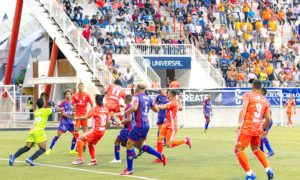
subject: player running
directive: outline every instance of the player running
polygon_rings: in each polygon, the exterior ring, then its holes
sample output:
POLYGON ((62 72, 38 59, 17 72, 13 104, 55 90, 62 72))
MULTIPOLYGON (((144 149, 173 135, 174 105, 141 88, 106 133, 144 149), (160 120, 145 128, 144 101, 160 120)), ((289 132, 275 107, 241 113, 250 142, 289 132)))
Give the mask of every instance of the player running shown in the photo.
POLYGON ((204 132, 207 132, 210 121, 210 117, 212 116, 211 98, 211 96, 209 93, 207 99, 204 100, 203 105, 203 113, 206 121, 205 125, 205 129, 204 132))
MULTIPOLYGON (((105 102, 105 107, 108 108, 109 112, 112 113, 119 113, 120 111, 120 103, 119 103, 121 98, 124 99, 126 94, 125 95, 125 91, 121 88, 122 82, 118 79, 117 78, 114 82, 114 84, 110 84, 107 88, 106 93, 107 91, 106 104, 105 102)), ((123 121, 123 117, 121 116, 119 116, 120 121, 123 121)), ((115 121, 112 116, 111 117, 113 121, 115 121)))
MULTIPOLYGON (((262 134, 261 139, 261 144, 260 148, 263 152, 264 150, 264 144, 268 151, 267 156, 268 157, 270 157, 274 155, 275 154, 271 147, 267 137, 267 135, 269 131, 273 124, 272 118, 271 115, 271 109, 270 112, 270 122, 266 130, 266 134, 262 134)), ((264 88, 262 88, 261 92, 264 97, 266 97, 267 94, 267 90, 264 88)), ((270 104, 269 102, 269 106, 270 108, 270 104)), ((263 125, 264 127, 264 124, 263 125)))
MULTIPOLYGON (((134 127, 134 123, 132 120, 134 117, 133 113, 129 114, 124 116, 125 120, 124 120, 120 123, 125 126, 124 127, 120 132, 115 141, 115 159, 110 162, 111 163, 121 163, 120 156, 120 144, 125 147, 127 142, 129 133, 132 129, 134 127)), ((125 111, 129 110, 132 107, 131 103, 132 99, 132 96, 131 95, 127 95, 125 96, 125 100, 126 106, 125 111)))
POLYGON ((144 145, 144 141, 146 140, 149 129, 149 125, 148 114, 150 107, 154 112, 158 112, 158 109, 151 98, 144 94, 145 92, 145 85, 139 84, 138 83, 136 91, 136 95, 133 100, 133 107, 132 107, 123 114, 126 115, 130 114, 134 112, 134 119, 136 124, 132 130, 130 132, 128 136, 128 139, 126 147, 127 151, 127 169, 123 171, 120 175, 129 175, 133 174, 133 166, 134 152, 133 148, 136 143, 137 148, 149 153, 153 155, 162 160, 164 167, 166 164, 166 156, 163 154, 159 153, 156 151, 151 147, 147 145, 144 145))
POLYGON ((264 167, 267 174, 269 180, 273 179, 274 174, 269 165, 265 155, 259 148, 261 137, 263 133, 265 134, 268 126, 270 122, 270 117, 269 104, 265 97, 261 94, 262 82, 258 80, 254 80, 252 86, 252 92, 247 93, 243 95, 243 103, 241 111, 240 111, 238 124, 236 130, 238 135, 237 136, 236 144, 235 148, 235 152, 241 165, 246 173, 246 180, 252 180, 256 179, 256 177, 250 168, 247 157, 244 151, 251 143, 251 148, 253 152, 257 157, 264 167), (262 127, 262 119, 263 114, 265 117, 265 121, 263 129, 262 127))
MULTIPOLYGON (((13 166, 15 159, 24 153, 30 150, 34 145, 34 144, 38 144, 38 145, 40 149, 35 152, 32 156, 26 159, 26 162, 32 166, 36 165, 33 161, 36 159, 46 151, 46 137, 44 129, 45 129, 49 115, 56 112, 55 108, 44 108, 44 100, 41 98, 37 100, 37 105, 38 109, 34 112, 35 121, 34 122, 33 127, 30 128, 30 130, 26 143, 26 145, 18 150, 15 154, 11 154, 10 156, 9 163, 10 166, 13 166)), ((55 106, 53 102, 49 101, 48 104, 51 107, 51 106, 55 106)))
MULTIPOLYGON (((93 107, 93 103, 90 97, 87 93, 84 92, 84 85, 81 81, 78 85, 78 92, 73 95, 72 98, 72 105, 76 104, 75 105, 76 112, 75 113, 75 117, 81 117, 86 116, 87 112, 87 104, 89 103, 91 107, 93 107)), ((87 132, 88 128, 88 120, 86 119, 84 120, 76 120, 75 129, 75 137, 76 139, 79 137, 79 133, 80 125, 83 129, 83 133, 87 132)), ((86 149, 86 144, 84 144, 84 153, 86 149)))
MULTIPOLYGON (((160 153, 164 152, 163 151, 163 140, 166 139, 166 144, 168 148, 176 147, 185 143, 191 148, 192 144, 188 136, 187 138, 177 141, 173 141, 178 128, 177 127, 177 122, 178 110, 181 111, 182 109, 181 101, 180 100, 182 96, 182 94, 181 93, 178 97, 178 102, 176 99, 176 94, 177 94, 175 90, 170 90, 168 93, 168 98, 170 102, 164 105, 158 105, 157 107, 160 109, 166 109, 167 111, 167 120, 166 122, 163 126, 160 132, 157 142, 157 151, 160 153)), ((159 158, 155 160, 151 163, 157 163, 163 161, 159 158)))
POLYGON ((72 94, 71 90, 66 90, 64 93, 65 99, 60 105, 60 110, 62 114, 62 115, 58 129, 57 134, 53 139, 49 149, 47 150, 46 155, 49 155, 52 151, 53 147, 57 141, 63 133, 66 133, 66 131, 69 131, 73 136, 71 145, 70 154, 77 154, 77 153, 74 149, 76 144, 76 140, 74 130, 73 116, 72 109, 71 100, 72 94))
POLYGON ((75 120, 85 120, 90 118, 93 117, 92 128, 91 130, 87 132, 82 135, 77 139, 78 153, 78 159, 74 162, 71 164, 76 165, 82 164, 84 163, 82 158, 83 156, 83 148, 84 142, 88 143, 89 151, 89 152, 91 156, 91 162, 87 164, 90 165, 97 165, 97 161, 96 161, 94 145, 96 145, 103 136, 105 133, 105 129, 108 127, 109 123, 109 113, 108 109, 104 107, 103 103, 104 95, 101 95, 97 94, 95 98, 95 99, 97 106, 92 108, 88 113, 88 115, 81 117, 75 117, 75 120))
POLYGON ((290 94, 290 98, 289 99, 282 108, 283 108, 287 107, 287 115, 288 121, 286 125, 287 128, 290 125, 291 128, 293 125, 292 121, 291 119, 294 114, 296 114, 296 104, 294 100, 293 101, 293 96, 294 95, 290 94))
MULTIPOLYGON (((168 103, 169 102, 168 100, 167 89, 163 88, 162 90, 161 88, 161 94, 158 95, 155 100, 155 104, 159 105, 163 105, 168 103)), ((167 113, 166 109, 160 109, 158 113, 158 118, 157 122, 158 130, 157 137, 159 137, 159 134, 162 127, 166 120, 166 111, 167 113)))

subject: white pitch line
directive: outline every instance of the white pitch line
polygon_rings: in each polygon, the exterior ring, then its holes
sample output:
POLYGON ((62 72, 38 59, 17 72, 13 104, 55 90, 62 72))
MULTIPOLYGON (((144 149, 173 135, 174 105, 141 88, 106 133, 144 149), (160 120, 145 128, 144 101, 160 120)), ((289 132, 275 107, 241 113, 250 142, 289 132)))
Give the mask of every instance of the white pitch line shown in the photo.
MULTIPOLYGON (((57 168, 73 170, 80 171, 88 172, 92 173, 103 174, 117 176, 121 176, 121 175, 116 173, 104 172, 91 170, 78 168, 64 166, 52 165, 46 164, 42 164, 36 163, 37 165, 42 166, 57 168)), ((156 179, 139 176, 129 175, 127 176, 122 176, 123 177, 134 178, 138 179, 151 180, 156 180, 156 179)), ((1 158, 0 159, 0 160, 5 161, 9 161, 9 159, 1 158)), ((15 162, 21 163, 25 163, 27 162, 21 161, 16 161, 15 162)))

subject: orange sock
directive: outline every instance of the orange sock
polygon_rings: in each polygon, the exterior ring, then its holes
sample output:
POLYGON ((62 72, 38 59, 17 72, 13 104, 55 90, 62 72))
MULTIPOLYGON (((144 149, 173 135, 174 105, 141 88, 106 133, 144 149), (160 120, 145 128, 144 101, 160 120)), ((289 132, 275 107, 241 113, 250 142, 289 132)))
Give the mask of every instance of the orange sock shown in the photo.
POLYGON ((185 140, 181 140, 177 141, 172 141, 171 143, 171 147, 173 147, 181 145, 185 143, 185 140))
POLYGON ((240 164, 245 171, 246 172, 247 172, 251 169, 250 168, 249 164, 248 159, 244 151, 239 151, 241 152, 236 152, 236 156, 237 156, 240 163, 240 164))
POLYGON ((74 136, 76 139, 77 140, 79 136, 79 134, 80 133, 76 132, 75 131, 74 136))
POLYGON ((84 142, 84 146, 86 146, 87 142, 85 140, 84 142))
POLYGON ((158 153, 162 153, 163 151, 163 145, 164 141, 160 140, 157 140, 157 151, 158 153))
POLYGON ((83 155, 83 144, 82 140, 78 139, 77 141, 77 145, 78 157, 80 159, 82 159, 83 155))
POLYGON ((122 122, 124 120, 123 116, 119 116, 120 121, 122 122))
POLYGON ((93 160, 97 159, 95 157, 95 152, 94 145, 93 144, 89 144, 88 146, 89 148, 89 152, 92 160, 93 160))
POLYGON ((260 149, 258 149, 253 152, 257 157, 261 163, 264 167, 265 168, 269 167, 269 165, 265 155, 260 149))

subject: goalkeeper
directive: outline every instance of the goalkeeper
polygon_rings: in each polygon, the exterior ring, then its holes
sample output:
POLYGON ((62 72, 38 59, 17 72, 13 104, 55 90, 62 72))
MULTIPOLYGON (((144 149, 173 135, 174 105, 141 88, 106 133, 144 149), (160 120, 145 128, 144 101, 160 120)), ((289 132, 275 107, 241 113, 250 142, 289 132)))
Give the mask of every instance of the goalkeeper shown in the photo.
POLYGON ((44 129, 45 129, 47 122, 48 116, 56 112, 56 109, 54 108, 55 104, 49 100, 48 105, 51 108, 44 108, 44 100, 41 98, 37 100, 37 105, 38 109, 34 112, 35 121, 34 122, 33 127, 30 128, 30 130, 26 143, 26 145, 18 150, 15 154, 11 154, 10 156, 9 163, 10 166, 13 166, 15 159, 24 153, 30 150, 34 145, 34 144, 38 144, 39 148, 32 156, 26 159, 26 162, 32 166, 36 165, 33 161, 36 159, 46 151, 46 137, 44 129))

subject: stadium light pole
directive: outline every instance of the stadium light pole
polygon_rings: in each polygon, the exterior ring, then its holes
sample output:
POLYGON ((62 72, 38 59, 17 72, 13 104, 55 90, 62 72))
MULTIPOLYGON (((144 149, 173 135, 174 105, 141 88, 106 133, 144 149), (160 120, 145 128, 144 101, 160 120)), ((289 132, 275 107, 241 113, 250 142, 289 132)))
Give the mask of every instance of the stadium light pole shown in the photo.
POLYGON ((11 83, 12 72, 13 68, 15 55, 17 42, 18 40, 18 36, 20 24, 22 11, 23 4, 23 0, 16 0, 16 5, 14 18, 12 30, 8 54, 7 65, 5 73, 4 85, 10 85, 11 83))
MULTIPOLYGON (((54 38, 53 41, 52 50, 50 59, 49 70, 48 68, 48 73, 47 77, 53 77, 56 63, 57 58, 58 54, 58 48, 56 44, 56 38, 54 38)), ((46 84, 45 88, 45 92, 46 92, 48 96, 47 100, 46 105, 49 99, 52 85, 50 84, 46 84)))

